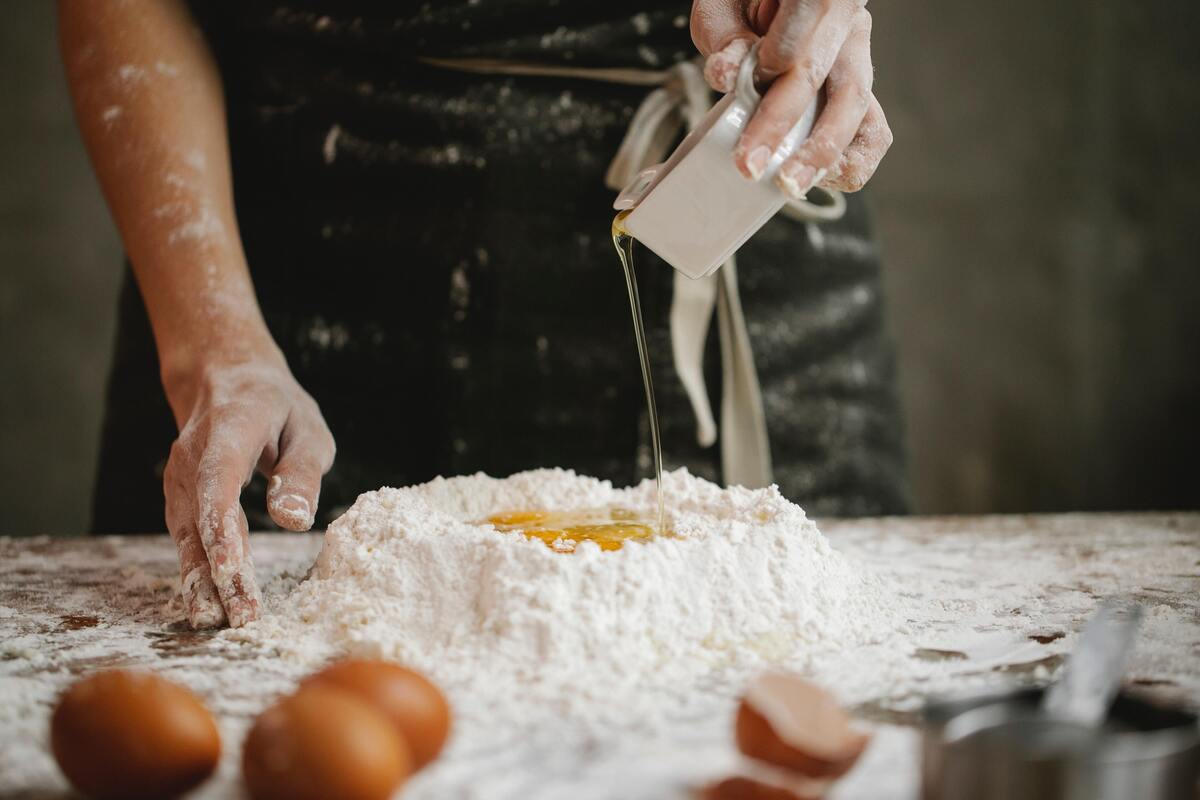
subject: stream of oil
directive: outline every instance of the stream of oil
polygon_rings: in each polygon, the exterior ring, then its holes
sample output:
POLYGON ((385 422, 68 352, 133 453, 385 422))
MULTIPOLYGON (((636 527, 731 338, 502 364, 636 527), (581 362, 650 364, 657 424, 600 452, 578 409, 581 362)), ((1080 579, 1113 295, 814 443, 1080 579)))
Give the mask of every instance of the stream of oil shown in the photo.
POLYGON ((642 312, 633 263, 633 238, 623 226, 623 221, 629 212, 621 212, 612 222, 612 239, 624 269, 641 371, 645 392, 652 444, 657 506, 657 525, 651 527, 630 510, 621 508, 603 508, 559 510, 520 509, 493 513, 482 521, 503 533, 518 532, 530 539, 538 539, 557 552, 572 553, 581 541, 592 541, 602 550, 619 550, 628 541, 646 541, 657 536, 674 536, 665 525, 665 504, 662 489, 662 453, 659 423, 642 312))
POLYGON ((623 266, 630 303, 636 341, 647 404, 648 417, 652 443, 657 504, 657 529, 660 533, 665 532, 665 508, 662 487, 662 453, 659 423, 645 331, 633 262, 633 238, 624 227, 623 222, 630 212, 624 211, 617 214, 612 223, 612 235, 613 243, 623 266))

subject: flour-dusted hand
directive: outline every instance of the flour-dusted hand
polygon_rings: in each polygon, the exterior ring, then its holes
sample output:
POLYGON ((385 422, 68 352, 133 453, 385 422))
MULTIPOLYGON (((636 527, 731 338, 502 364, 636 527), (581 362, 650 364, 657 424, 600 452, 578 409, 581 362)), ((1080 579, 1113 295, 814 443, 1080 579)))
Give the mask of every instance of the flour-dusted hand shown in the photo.
POLYGON ((267 509, 277 525, 296 531, 308 530, 313 523, 323 474, 331 467, 335 450, 334 441, 315 402, 296 382, 281 359, 269 358, 231 365, 204 368, 198 379, 168 392, 181 424, 180 435, 172 447, 164 475, 167 525, 180 553, 182 597, 192 627, 241 626, 259 616, 260 596, 249 546, 247 518, 240 503, 240 494, 256 468, 269 478, 267 509))
POLYGON ((713 88, 724 93, 732 90, 740 65, 755 41, 760 41, 756 79, 771 83, 733 153, 736 165, 750 180, 760 179, 775 151, 824 86, 826 103, 808 139, 782 166, 775 180, 789 196, 799 200, 815 185, 856 192, 871 178, 893 139, 880 104, 872 94, 873 72, 870 50, 871 17, 863 0, 695 0, 691 20, 692 39, 706 59, 705 77, 713 88))
POLYGON ((334 441, 314 401, 295 381, 258 307, 234 211, 224 96, 216 62, 185 0, 126 0, 120 3, 59 0, 59 39, 80 130, 121 234, 153 330, 164 387, 180 433, 171 450, 164 476, 167 525, 180 553, 182 595, 192 627, 240 626, 257 617, 261 601, 249 548, 247 521, 238 497, 256 467, 270 478, 268 505, 273 520, 292 531, 312 527, 322 478, 334 459, 334 441), (155 80, 127 76, 154 73, 155 80))

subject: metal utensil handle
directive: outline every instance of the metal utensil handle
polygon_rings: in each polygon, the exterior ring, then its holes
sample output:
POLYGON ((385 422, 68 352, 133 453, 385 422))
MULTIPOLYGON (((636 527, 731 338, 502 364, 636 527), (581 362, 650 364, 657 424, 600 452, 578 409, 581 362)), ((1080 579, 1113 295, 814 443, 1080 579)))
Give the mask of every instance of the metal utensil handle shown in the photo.
POLYGON ((1109 600, 1104 602, 1086 625, 1078 645, 1068 660, 1063 677, 1046 692, 1040 705, 1044 714, 1093 728, 1103 722, 1118 691, 1142 616, 1142 608, 1137 603, 1109 600))

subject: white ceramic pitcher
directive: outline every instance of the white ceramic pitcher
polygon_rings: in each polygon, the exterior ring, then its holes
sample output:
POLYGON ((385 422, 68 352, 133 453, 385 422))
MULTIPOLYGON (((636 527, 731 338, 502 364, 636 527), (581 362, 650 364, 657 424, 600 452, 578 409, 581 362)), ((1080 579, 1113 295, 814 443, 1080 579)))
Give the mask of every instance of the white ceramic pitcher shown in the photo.
POLYGON ((613 205, 617 211, 633 209, 623 222, 626 230, 636 239, 689 278, 700 278, 713 272, 785 205, 787 198, 773 181, 782 164, 810 134, 818 109, 818 101, 814 101, 774 153, 759 181, 748 180, 734 165, 732 151, 762 97, 753 84, 758 51, 756 44, 741 65, 734 90, 720 99, 664 163, 644 169, 620 194, 613 205))

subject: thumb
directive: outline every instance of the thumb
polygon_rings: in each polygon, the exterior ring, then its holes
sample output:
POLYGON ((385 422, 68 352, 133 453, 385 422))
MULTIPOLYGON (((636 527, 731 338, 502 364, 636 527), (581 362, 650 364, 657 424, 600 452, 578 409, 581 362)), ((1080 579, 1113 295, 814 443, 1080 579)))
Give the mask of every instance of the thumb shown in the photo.
POLYGON ((327 432, 304 432, 291 436, 286 428, 282 437, 280 456, 271 472, 267 495, 268 512, 276 524, 290 531, 308 531, 313 525, 319 497, 322 477, 332 463, 333 441, 327 432))
POLYGON ((734 87, 739 67, 758 37, 750 26, 743 3, 738 0, 696 0, 693 6, 691 18, 691 32, 694 43, 701 54, 706 57, 704 69, 705 80, 718 92, 730 92, 734 87))

